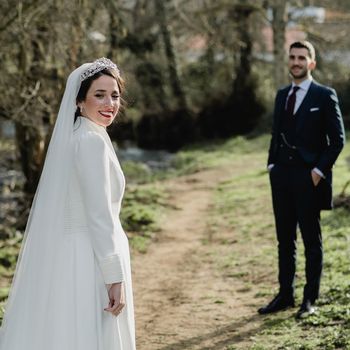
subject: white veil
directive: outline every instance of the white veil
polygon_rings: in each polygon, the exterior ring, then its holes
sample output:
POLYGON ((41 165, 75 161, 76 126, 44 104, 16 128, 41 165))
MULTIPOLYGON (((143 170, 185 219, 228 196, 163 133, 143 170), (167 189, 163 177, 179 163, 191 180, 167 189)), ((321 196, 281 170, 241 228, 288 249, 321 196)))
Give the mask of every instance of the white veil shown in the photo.
MULTIPOLYGON (((19 335, 26 332, 29 324, 31 338, 35 340, 43 337, 42 331, 45 325, 54 317, 52 313, 55 293, 54 289, 57 282, 52 280, 58 277, 54 276, 55 266, 59 263, 56 257, 56 249, 62 241, 64 229, 64 206, 73 159, 72 139, 73 135, 74 116, 76 108, 76 97, 81 84, 80 79, 81 73, 90 67, 91 63, 87 63, 74 70, 69 76, 50 143, 39 183, 33 202, 24 236, 21 250, 17 264, 16 271, 5 310, 5 314, 0 336, 0 350, 6 350, 7 337, 15 328, 19 335), (31 322, 34 316, 36 322, 31 322)), ((23 349, 27 348, 24 343, 23 349)))

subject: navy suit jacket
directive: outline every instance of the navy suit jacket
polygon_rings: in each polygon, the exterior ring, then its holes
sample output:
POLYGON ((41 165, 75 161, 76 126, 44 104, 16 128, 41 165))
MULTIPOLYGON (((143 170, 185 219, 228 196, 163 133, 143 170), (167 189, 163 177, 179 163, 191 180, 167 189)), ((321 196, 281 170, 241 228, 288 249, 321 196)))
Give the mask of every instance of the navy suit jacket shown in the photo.
MULTIPOLYGON (((309 89, 295 115, 296 121, 296 140, 295 145, 300 156, 310 168, 317 167, 324 174, 326 178, 321 180, 318 186, 318 192, 320 196, 320 203, 321 209, 332 209, 332 168, 345 143, 345 135, 342 115, 339 106, 337 95, 334 89, 317 83, 318 82, 312 81, 309 89)), ((286 103, 287 96, 291 87, 290 85, 277 92, 274 110, 272 136, 269 151, 268 164, 272 164, 276 162, 281 124, 286 103)))

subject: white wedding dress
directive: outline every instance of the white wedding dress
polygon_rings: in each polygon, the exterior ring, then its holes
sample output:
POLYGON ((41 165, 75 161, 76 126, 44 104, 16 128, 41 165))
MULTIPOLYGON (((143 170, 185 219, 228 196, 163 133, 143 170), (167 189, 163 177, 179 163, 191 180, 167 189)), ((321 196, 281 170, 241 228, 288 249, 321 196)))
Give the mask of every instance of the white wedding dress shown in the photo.
MULTIPOLYGON (((5 324, 1 332, 0 350, 135 350, 134 314, 129 249, 128 240, 119 221, 119 215, 125 183, 124 177, 109 137, 105 129, 86 118, 80 116, 74 126, 71 151, 73 155, 73 166, 68 179, 68 190, 64 207, 63 238, 56 241, 55 254, 51 258, 53 270, 47 272, 46 276, 51 276, 50 280, 45 281, 47 289, 36 298, 35 287, 40 278, 35 271, 28 271, 19 278, 17 289, 28 288, 28 294, 24 291, 19 299, 14 296, 9 314, 5 314, 5 324), (120 315, 116 317, 104 310, 108 305, 107 287, 109 283, 122 280, 125 289, 126 305, 120 315)), ((39 264, 42 256, 37 256, 39 264)))

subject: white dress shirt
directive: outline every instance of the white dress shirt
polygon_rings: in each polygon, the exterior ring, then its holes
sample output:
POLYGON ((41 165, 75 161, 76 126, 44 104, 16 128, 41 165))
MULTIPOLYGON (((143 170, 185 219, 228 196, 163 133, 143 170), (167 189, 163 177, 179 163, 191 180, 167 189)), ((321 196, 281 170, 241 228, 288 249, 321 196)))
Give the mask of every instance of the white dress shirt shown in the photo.
POLYGON ((299 88, 296 92, 296 99, 295 103, 294 110, 293 114, 295 114, 299 108, 307 93, 313 79, 310 75, 310 77, 302 82, 298 85, 293 82, 291 87, 288 93, 288 97, 286 101, 286 104, 288 100, 290 95, 291 95, 295 86, 298 86, 299 88))

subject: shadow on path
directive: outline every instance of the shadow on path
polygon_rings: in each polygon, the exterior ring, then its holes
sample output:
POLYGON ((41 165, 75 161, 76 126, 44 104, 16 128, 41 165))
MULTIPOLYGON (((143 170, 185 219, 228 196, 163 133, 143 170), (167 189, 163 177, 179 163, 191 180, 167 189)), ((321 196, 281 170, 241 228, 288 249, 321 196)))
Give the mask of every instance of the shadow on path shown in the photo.
POLYGON ((166 345, 158 350, 176 350, 193 349, 194 346, 200 346, 201 343, 205 343, 208 344, 208 341, 211 340, 211 345, 205 345, 199 349, 204 350, 222 350, 224 346, 233 345, 246 339, 260 331, 266 327, 263 322, 264 318, 259 315, 253 315, 253 316, 245 318, 229 324, 225 326, 211 332, 198 336, 193 337, 186 339, 180 341, 172 344, 166 345), (256 327, 252 328, 250 326, 249 329, 239 333, 239 329, 247 326, 247 324, 251 322, 257 323, 256 327), (224 335, 225 339, 219 339, 223 337, 224 335))

